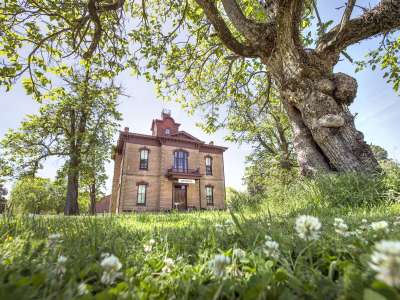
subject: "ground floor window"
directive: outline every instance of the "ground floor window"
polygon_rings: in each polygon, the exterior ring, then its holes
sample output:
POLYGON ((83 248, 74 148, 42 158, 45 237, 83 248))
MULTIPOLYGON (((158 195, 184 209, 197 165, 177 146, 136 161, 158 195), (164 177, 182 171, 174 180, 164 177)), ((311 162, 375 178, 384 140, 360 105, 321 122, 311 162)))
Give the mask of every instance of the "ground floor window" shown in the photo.
POLYGON ((206 197, 207 205, 213 205, 213 186, 206 186, 206 197))
POLYGON ((148 184, 142 183, 141 183, 137 185, 137 205, 145 205, 146 203, 147 185, 148 184))

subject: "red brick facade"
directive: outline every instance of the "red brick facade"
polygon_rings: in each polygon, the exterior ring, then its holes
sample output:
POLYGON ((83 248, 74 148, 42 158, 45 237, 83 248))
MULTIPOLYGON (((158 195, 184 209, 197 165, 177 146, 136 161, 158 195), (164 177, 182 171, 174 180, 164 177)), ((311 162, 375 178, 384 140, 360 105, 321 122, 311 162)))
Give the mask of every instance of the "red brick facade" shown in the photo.
POLYGON ((179 131, 180 124, 175 122, 169 113, 163 112, 160 119, 153 120, 151 128, 152 135, 130 133, 128 128, 121 132, 118 140, 114 157, 115 162, 113 184, 109 211, 114 213, 136 211, 152 211, 169 210, 174 208, 182 210, 193 209, 225 209, 225 189, 223 155, 227 148, 211 144, 207 144, 184 131, 179 131))

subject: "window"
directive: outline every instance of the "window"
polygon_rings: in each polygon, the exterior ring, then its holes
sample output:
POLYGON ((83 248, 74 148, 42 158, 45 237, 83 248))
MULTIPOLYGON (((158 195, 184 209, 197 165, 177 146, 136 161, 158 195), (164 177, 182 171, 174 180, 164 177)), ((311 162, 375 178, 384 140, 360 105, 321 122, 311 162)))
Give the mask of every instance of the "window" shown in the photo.
POLYGON ((137 205, 145 205, 146 203, 147 185, 146 183, 141 183, 137 185, 137 205))
POLYGON ((205 159, 206 171, 206 175, 212 175, 212 157, 208 156, 206 156, 205 159))
POLYGON ((141 149, 140 152, 140 162, 139 169, 142 170, 147 170, 148 168, 148 164, 149 150, 147 149, 141 149))
POLYGON ((179 150, 174 152, 174 170, 177 172, 187 172, 188 170, 188 154, 187 152, 182 150, 179 150))
POLYGON ((206 186, 206 197, 207 205, 213 205, 213 186, 206 186))
POLYGON ((165 131, 165 135, 170 135, 170 128, 166 128, 165 131))

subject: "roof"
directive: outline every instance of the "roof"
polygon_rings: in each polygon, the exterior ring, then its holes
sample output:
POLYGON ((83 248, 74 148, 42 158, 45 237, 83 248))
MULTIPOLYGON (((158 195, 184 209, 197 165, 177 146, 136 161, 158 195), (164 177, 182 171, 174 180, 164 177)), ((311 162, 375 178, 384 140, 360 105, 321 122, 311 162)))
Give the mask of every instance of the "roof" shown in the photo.
POLYGON ((128 132, 124 131, 120 131, 119 139, 118 140, 116 150, 120 153, 122 153, 123 146, 125 142, 132 143, 149 145, 160 146, 163 144, 168 144, 168 141, 173 142, 177 142, 189 145, 196 146, 200 148, 223 152, 229 148, 212 144, 208 144, 184 131, 178 131, 178 133, 167 136, 157 136, 128 132))

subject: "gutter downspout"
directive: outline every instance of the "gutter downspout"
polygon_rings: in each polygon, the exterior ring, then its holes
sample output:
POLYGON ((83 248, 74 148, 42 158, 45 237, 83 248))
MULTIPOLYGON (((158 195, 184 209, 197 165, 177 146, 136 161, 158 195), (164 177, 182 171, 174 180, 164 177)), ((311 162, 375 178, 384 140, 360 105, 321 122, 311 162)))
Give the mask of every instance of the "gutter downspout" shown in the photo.
POLYGON ((118 201, 117 209, 116 213, 119 213, 120 211, 120 206, 122 194, 122 186, 124 182, 124 173, 125 155, 126 142, 124 140, 123 153, 122 160, 121 177, 121 181, 119 194, 118 201))

